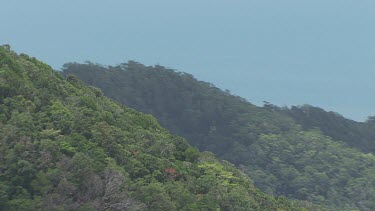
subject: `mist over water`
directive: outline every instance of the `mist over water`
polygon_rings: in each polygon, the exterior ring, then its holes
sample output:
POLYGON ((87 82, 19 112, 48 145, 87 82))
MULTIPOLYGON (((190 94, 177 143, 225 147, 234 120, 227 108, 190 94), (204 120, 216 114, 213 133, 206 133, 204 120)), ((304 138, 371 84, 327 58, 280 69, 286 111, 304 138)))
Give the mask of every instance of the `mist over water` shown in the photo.
POLYGON ((335 111, 349 118, 362 121, 369 115, 374 115, 375 101, 373 97, 375 86, 373 82, 375 66, 375 30, 373 26, 375 1, 361 1, 300 1, 296 0, 270 1, 197 1, 180 2, 169 0, 153 1, 123 1, 117 0, 105 2, 96 0, 87 1, 40 1, 12 1, 2 2, 0 18, 2 44, 8 43, 18 52, 23 52, 35 56, 59 70, 64 63, 73 61, 82 62, 88 60, 99 63, 113 65, 130 60, 135 60, 148 65, 158 64, 193 74, 198 79, 210 82, 223 89, 229 89, 234 94, 241 96, 258 105, 264 100, 280 106, 289 105, 310 104, 335 111))

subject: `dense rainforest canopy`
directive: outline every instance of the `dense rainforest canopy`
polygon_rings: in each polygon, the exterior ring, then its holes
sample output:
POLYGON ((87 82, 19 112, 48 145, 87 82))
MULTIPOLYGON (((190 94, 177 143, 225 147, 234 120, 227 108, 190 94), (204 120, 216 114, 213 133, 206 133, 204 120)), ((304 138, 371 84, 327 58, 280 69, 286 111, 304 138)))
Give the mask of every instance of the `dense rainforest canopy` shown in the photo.
POLYGON ((24 54, 19 55, 10 50, 9 46, 2 46, 0 50, 0 210, 159 210, 300 210, 321 209, 307 202, 292 201, 282 197, 272 197, 257 190, 248 176, 228 162, 217 160, 212 153, 200 153, 196 148, 192 147, 182 138, 171 134, 161 127, 151 115, 146 115, 112 101, 104 96, 100 89, 87 86, 75 76, 69 76, 65 79, 46 64, 24 54))
POLYGON ((306 130, 315 128, 321 130, 325 134, 331 137, 336 140, 340 140, 351 146, 360 150, 367 153, 368 152, 375 153, 375 130, 374 117, 369 117, 366 122, 357 122, 346 118, 334 112, 328 112, 320 108, 307 105, 301 106, 293 106, 289 109, 281 109, 280 112, 283 112, 291 117, 306 130))
POLYGON ((81 64, 71 63, 64 65, 63 71, 64 75, 75 74, 86 83, 100 88, 105 95, 125 105, 153 115, 165 127, 173 133, 184 137, 194 146, 202 150, 211 151, 218 156, 235 164, 244 170, 255 182, 255 186, 269 194, 286 196, 292 199, 306 200, 329 207, 333 210, 375 210, 375 156, 371 153, 375 152, 375 129, 371 119, 364 124, 348 120, 334 113, 310 106, 303 106, 288 108, 280 108, 268 103, 263 107, 258 107, 241 98, 219 89, 209 83, 198 81, 191 75, 179 72, 160 66, 146 66, 133 61, 115 66, 104 66, 92 63, 81 64))

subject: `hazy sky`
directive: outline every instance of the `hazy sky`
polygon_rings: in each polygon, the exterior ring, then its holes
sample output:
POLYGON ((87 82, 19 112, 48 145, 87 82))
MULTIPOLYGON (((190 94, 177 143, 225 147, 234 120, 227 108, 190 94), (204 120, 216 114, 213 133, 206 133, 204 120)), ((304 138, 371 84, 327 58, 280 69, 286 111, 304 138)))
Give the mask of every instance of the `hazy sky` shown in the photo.
POLYGON ((99 63, 115 65, 131 59, 149 65, 158 64, 193 74, 198 79, 210 82, 237 95, 241 96, 258 105, 264 100, 280 106, 288 105, 311 104, 329 110, 333 110, 355 120, 363 120, 370 115, 375 115, 375 0, 212 0, 191 0, 187 1, 171 0, 107 0, 0 0, 0 44, 8 43, 18 52, 23 52, 40 59, 58 69, 66 62, 82 62, 88 60, 99 63))

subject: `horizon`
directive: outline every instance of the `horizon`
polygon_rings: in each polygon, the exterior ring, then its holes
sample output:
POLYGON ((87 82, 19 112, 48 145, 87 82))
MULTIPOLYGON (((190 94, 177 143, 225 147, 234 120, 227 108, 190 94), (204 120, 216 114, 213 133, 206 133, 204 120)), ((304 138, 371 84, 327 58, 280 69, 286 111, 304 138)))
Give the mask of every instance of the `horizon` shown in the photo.
POLYGON ((276 1, 247 1, 241 0, 235 3, 224 1, 204 1, 177 2, 170 0, 163 0, 156 2, 115 0, 110 2, 92 1, 62 1, 50 2, 42 0, 31 2, 24 1, 21 7, 18 1, 2 3, 3 11, 0 15, 0 22, 3 29, 1 43, 10 45, 18 53, 26 53, 43 61, 58 70, 66 62, 83 62, 87 60, 104 65, 114 65, 132 60, 137 61, 147 66, 158 64, 181 72, 192 74, 197 79, 211 83, 223 90, 229 89, 232 94, 239 96, 256 105, 261 105, 266 101, 278 106, 287 106, 308 104, 339 113, 345 117, 357 121, 364 121, 369 116, 374 115, 375 99, 371 96, 375 89, 375 83, 371 83, 375 75, 375 46, 373 25, 375 2, 367 0, 359 2, 348 1, 330 2, 319 0, 312 2, 301 2, 296 0, 276 1))

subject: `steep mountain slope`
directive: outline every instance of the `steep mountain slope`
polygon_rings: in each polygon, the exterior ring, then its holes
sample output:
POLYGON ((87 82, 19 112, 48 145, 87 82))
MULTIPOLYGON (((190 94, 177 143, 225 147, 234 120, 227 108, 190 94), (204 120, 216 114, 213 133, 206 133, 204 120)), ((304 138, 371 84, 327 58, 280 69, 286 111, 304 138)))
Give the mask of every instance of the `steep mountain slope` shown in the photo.
POLYGON ((305 131, 295 120, 294 116, 285 113, 279 108, 269 105, 262 108, 253 105, 240 98, 223 91, 208 83, 198 81, 189 74, 176 72, 161 66, 147 67, 133 61, 115 66, 103 66, 91 63, 83 64, 71 63, 64 65, 64 74, 75 74, 88 84, 100 87, 107 96, 117 101, 146 113, 154 115, 162 125, 174 133, 183 136, 192 144, 203 150, 210 150, 220 157, 236 164, 248 173, 254 181, 256 186, 270 194, 282 195, 295 199, 307 200, 317 203, 326 205, 339 210, 348 209, 375 210, 375 157, 371 154, 365 154, 348 146, 340 140, 333 140, 318 130, 305 131))
POLYGON ((190 142, 202 150, 214 151, 216 154, 225 155, 232 144, 228 139, 235 139, 240 143, 244 142, 249 143, 255 140, 258 135, 266 130, 270 133, 279 133, 292 130, 296 127, 292 118, 288 119, 283 116, 255 106, 238 97, 226 93, 208 83, 198 81, 188 74, 175 72, 159 66, 152 68, 133 62, 115 67, 107 68, 90 63, 82 65, 78 64, 65 64, 64 75, 72 73, 76 75, 86 83, 101 88, 108 97, 145 113, 149 113, 156 117, 162 125, 168 128, 172 132, 187 137, 190 142), (240 130, 243 123, 252 125, 245 138, 240 130))
POLYGON ((0 210, 220 210, 301 210, 318 209, 307 203, 288 200, 280 197, 274 198, 262 193, 255 188, 249 178, 226 161, 218 162, 211 153, 201 153, 187 144, 184 139, 170 134, 158 124, 154 118, 118 104, 105 97, 99 89, 85 86, 77 77, 70 76, 65 80, 47 65, 24 54, 18 55, 10 50, 9 46, 2 46, 0 50, 0 210))

